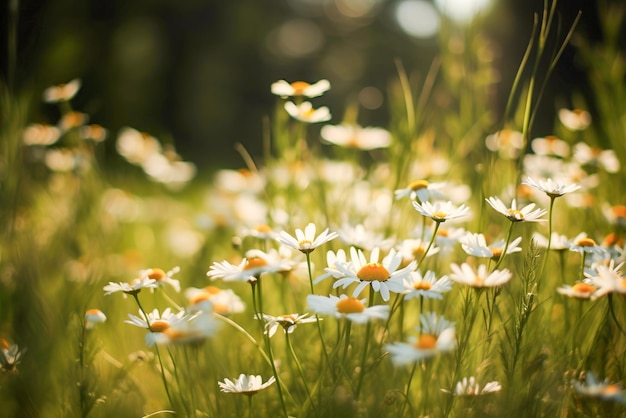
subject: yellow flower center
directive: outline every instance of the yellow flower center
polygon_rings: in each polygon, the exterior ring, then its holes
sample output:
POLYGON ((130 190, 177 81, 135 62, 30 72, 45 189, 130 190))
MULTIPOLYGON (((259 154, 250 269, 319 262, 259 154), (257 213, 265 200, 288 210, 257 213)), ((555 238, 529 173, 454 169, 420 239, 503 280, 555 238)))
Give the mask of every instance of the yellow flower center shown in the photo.
POLYGON ((613 395, 620 392, 620 390, 621 390, 619 386, 615 384, 608 384, 602 391, 603 394, 606 395, 613 395))
POLYGON ((355 298, 351 297, 347 297, 338 301, 336 305, 338 312, 344 314, 356 313, 360 313, 364 311, 365 307, 363 303, 359 300, 355 298))
POLYGON ((622 205, 618 205, 613 207, 612 208, 613 213, 616 218, 626 218, 626 206, 622 205))
POLYGON ((223 290, 215 286, 205 286, 203 290, 207 293, 211 295, 215 295, 220 293, 223 290))
POLYGON ((578 246, 585 247, 592 247, 596 246, 596 244, 594 240, 590 238, 582 238, 578 240, 574 243, 578 246))
POLYGON ((425 254, 426 250, 426 248, 425 247, 420 245, 421 246, 416 246, 412 248, 412 253, 415 258, 420 258, 425 254))
POLYGON ((432 349, 436 347, 437 339, 437 337, 433 335, 427 334, 422 334, 419 338, 415 345, 416 348, 421 349, 432 349))
POLYGON ((437 232, 436 236, 448 237, 449 235, 449 234, 448 230, 444 228, 440 228, 437 232))
POLYGON ((260 257, 250 257, 252 258, 247 259, 246 266, 245 264, 244 270, 250 270, 256 268, 265 266, 268 264, 266 260, 260 257))
POLYGON ((441 211, 436 211, 432 214, 432 218, 436 220, 445 220, 445 219, 447 216, 447 214, 441 211))
POLYGON ((508 214, 509 212, 510 216, 517 220, 522 220, 524 219, 524 215, 521 211, 514 209, 508 209, 508 214))
POLYGON ((101 310, 97 309, 93 308, 95 309, 89 309, 86 311, 86 315, 99 315, 100 311, 101 310))
POLYGON ((191 298, 190 299, 189 301, 191 305, 194 305, 210 300, 212 296, 209 292, 203 292, 198 294, 191 298))
POLYGON ((412 182, 411 182, 408 187, 412 190, 415 191, 426 188, 429 186, 429 182, 426 180, 417 180, 412 182))
POLYGON ((257 225, 255 228, 256 231, 260 233, 269 233, 271 232, 271 228, 267 225, 265 224, 261 224, 263 225, 257 225))
POLYGON ((279 320, 283 320, 291 323, 295 323, 296 321, 296 317, 293 315, 280 315, 278 316, 279 320))
POLYGON ((361 268, 357 273, 358 278, 363 281, 385 281, 389 279, 390 274, 386 268, 380 263, 368 263, 361 268))
POLYGON ((491 258, 496 261, 501 257, 503 250, 504 249, 498 248, 490 248, 491 252, 492 252, 492 256, 491 258))
POLYGON ((589 294, 593 293, 596 289, 595 287, 589 284, 581 282, 582 283, 577 283, 572 286, 573 290, 580 293, 589 294))
POLYGON ((219 314, 227 315, 230 311, 228 306, 224 304, 222 304, 216 303, 218 304, 213 304, 212 307, 213 311, 219 314))
POLYGON ((168 322, 161 320, 155 320, 150 324, 150 328, 152 332, 156 332, 161 333, 165 332, 170 326, 168 322))
POLYGON ((413 286, 415 290, 430 290, 432 286, 431 283, 422 281, 418 282, 415 282, 413 286))
POLYGON ((302 81, 298 81, 291 83, 291 86, 294 90, 294 95, 302 95, 305 89, 306 89, 311 86, 310 85, 309 83, 302 81))
POLYGON ((166 275, 165 271, 159 268, 153 268, 148 271, 147 277, 154 280, 159 281, 164 279, 167 275, 166 275))

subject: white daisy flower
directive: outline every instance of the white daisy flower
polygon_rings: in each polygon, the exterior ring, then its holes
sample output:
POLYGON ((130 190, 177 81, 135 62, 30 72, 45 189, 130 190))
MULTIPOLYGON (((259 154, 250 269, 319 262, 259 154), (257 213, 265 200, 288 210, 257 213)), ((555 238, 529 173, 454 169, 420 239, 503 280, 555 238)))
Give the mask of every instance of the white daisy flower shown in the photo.
POLYGON ((366 286, 371 286, 373 291, 380 292, 381 296, 384 301, 388 301, 390 297, 390 292, 399 293, 403 292, 403 280, 409 273, 415 269, 416 263, 412 262, 407 266, 398 270, 402 262, 402 255, 392 249, 388 255, 379 263, 380 250, 378 247, 373 249, 370 255, 369 262, 365 257, 362 251, 351 246, 350 252, 351 258, 351 263, 337 263, 336 268, 342 273, 344 277, 339 279, 334 283, 333 288, 341 287, 345 288, 354 283, 358 283, 353 293, 354 297, 358 296, 366 286))
POLYGON ((428 250, 427 255, 426 253, 429 243, 428 241, 423 241, 419 239, 406 239, 401 241, 396 250, 402 255, 404 265, 408 264, 412 261, 418 261, 425 257, 430 257, 440 252, 440 249, 436 245, 432 245, 428 250))
POLYGON ((375 247, 387 248, 391 248, 391 239, 384 239, 382 235, 374 233, 371 229, 367 229, 364 225, 358 224, 354 226, 344 223, 342 227, 337 231, 339 239, 345 244, 365 250, 371 250, 375 247))
POLYGON ((534 181, 531 177, 527 177, 526 181, 522 182, 522 183, 534 188, 545 193, 551 198, 559 197, 565 194, 573 192, 580 189, 580 185, 572 184, 567 185, 551 179, 534 181))
POLYGON ((149 159, 153 155, 161 153, 162 149, 160 142, 154 137, 146 133, 144 133, 129 127, 125 127, 120 130, 116 142, 116 149, 119 154, 126 159, 130 164, 141 165, 149 159))
POLYGON ((475 288, 492 287, 500 286, 508 282, 512 277, 512 273, 507 269, 499 270, 495 270, 490 273, 488 273, 486 265, 479 265, 476 272, 468 263, 464 263, 460 266, 454 264, 450 265, 453 272, 450 276, 452 280, 459 283, 468 285, 475 288))
POLYGON ((570 154, 570 147, 568 143, 560 139, 555 136, 550 135, 545 137, 539 138, 535 138, 531 143, 531 147, 533 151, 536 155, 555 156, 563 158, 567 158, 570 154))
POLYGON ((435 202, 434 204, 428 201, 420 202, 413 201, 412 204, 417 211, 424 216, 429 217, 438 223, 439 223, 467 216, 469 212, 469 207, 462 203, 458 208, 451 201, 443 202, 435 202))
POLYGON ((331 88, 328 80, 323 79, 312 84, 302 81, 297 81, 290 83, 284 80, 279 80, 271 85, 271 90, 272 94, 282 97, 282 98, 303 96, 305 97, 312 98, 320 96, 331 88))
POLYGON ((451 290, 454 283, 445 275, 438 279, 433 271, 428 271, 422 276, 421 272, 418 269, 417 271, 411 272, 409 276, 403 280, 404 292, 404 297, 406 300, 418 297, 422 297, 428 299, 444 299, 442 294, 451 290))
POLYGON ((16 344, 10 343, 6 340, 0 337, 0 370, 6 372, 17 372, 17 366, 20 362, 23 355, 26 350, 21 348, 16 344))
POLYGON ((327 252, 327 267, 324 269, 325 273, 315 279, 312 283, 316 284, 329 277, 333 277, 336 279, 343 277, 343 273, 338 270, 336 266, 337 263, 347 263, 347 255, 343 249, 339 249, 336 253, 331 250, 327 252))
MULTIPOLYGON (((484 235, 479 233, 467 233, 464 237, 460 238, 459 242, 466 253, 473 256, 493 259, 497 261, 501 256, 506 245, 506 240, 502 239, 495 242, 491 245, 487 245, 486 240, 484 235)), ((507 255, 522 251, 522 249, 519 245, 523 237, 519 237, 509 242, 506 252, 507 255)))
POLYGON ((141 277, 134 280, 130 283, 122 282, 115 283, 111 282, 102 289, 105 291, 105 296, 114 293, 123 292, 125 297, 127 293, 128 294, 135 295, 139 293, 142 289, 153 289, 158 286, 156 280, 145 277, 141 277))
MULTIPOLYGON (((491 393, 498 392, 501 390, 501 385, 496 381, 488 382, 482 389, 476 380, 473 376, 469 377, 470 378, 465 377, 460 381, 456 385, 454 391, 452 392, 455 396, 464 397, 468 397, 479 396, 491 393)), ((449 392, 449 391, 441 389, 445 392, 449 392)))
POLYGON ((507 159, 513 159, 518 157, 524 145, 524 140, 523 135, 521 132, 510 129, 504 129, 486 137, 485 142, 487 148, 491 151, 499 153, 500 157, 507 159))
POLYGON ((325 125, 320 132, 322 138, 328 143, 348 148, 354 148, 364 150, 370 150, 389 147, 392 139, 390 132, 382 128, 372 127, 362 127, 358 125, 340 124, 342 125, 325 125))
MULTIPOLYGON (((551 236, 550 245, 550 249, 558 251, 568 250, 570 248, 571 244, 570 240, 564 235, 561 235, 556 232, 552 232, 551 236)), ((537 232, 534 232, 532 236, 532 240, 536 242, 537 246, 543 248, 547 248, 548 244, 548 238, 537 232)))
POLYGON ((296 237, 295 238, 286 232, 282 230, 276 240, 281 243, 287 246, 300 251, 305 254, 313 251, 318 247, 336 238, 338 234, 334 232, 330 233, 328 228, 326 229, 316 237, 316 226, 314 223, 310 223, 305 227, 304 232, 300 229, 295 230, 296 237))
POLYGON ((439 190, 446 186, 446 183, 440 182, 431 182, 422 179, 411 182, 406 188, 394 190, 395 199, 401 199, 408 196, 412 200, 417 200, 420 202, 424 202, 433 199, 440 199, 445 196, 439 190))
POLYGON ((255 394, 259 391, 268 387, 275 382, 275 378, 272 375, 264 384, 262 381, 262 377, 259 375, 249 375, 241 374, 236 380, 232 381, 227 378, 222 382, 218 382, 221 391, 227 393, 239 393, 250 396, 255 394))
POLYGON ((334 316, 336 318, 345 318, 355 323, 365 323, 373 319, 386 320, 389 315, 389 305, 378 305, 366 307, 366 299, 358 299, 344 295, 339 296, 329 295, 328 297, 316 295, 307 295, 307 302, 308 309, 318 314, 334 316))
POLYGON ((33 146, 37 145, 44 146, 52 145, 58 141, 61 135, 61 130, 55 126, 37 123, 29 125, 25 128, 22 134, 22 140, 25 145, 29 146, 33 146))
POLYGON ((591 123, 591 116, 588 111, 576 108, 571 110, 565 108, 561 108, 558 112, 558 116, 561 123, 567 128, 574 131, 577 130, 583 130, 587 128, 591 123))
POLYGON ((315 322, 318 320, 314 317, 308 317, 308 313, 302 314, 293 313, 284 315, 274 316, 262 314, 262 318, 265 322, 265 333, 271 338, 276 332, 280 325, 285 333, 291 333, 296 329, 298 324, 315 322))
POLYGON ((596 266, 595 272, 592 276, 588 276, 591 284, 597 288, 591 299, 596 299, 610 293, 626 294, 626 278, 622 275, 620 270, 624 263, 620 263, 616 267, 612 261, 609 266, 601 265, 596 266))
POLYGON ((560 294, 571 298, 582 299, 591 299, 597 290, 596 286, 595 286, 588 280, 578 282, 573 285, 563 285, 555 290, 560 294))
POLYGON ((604 255, 606 252, 606 250, 598 245, 593 239, 588 237, 584 232, 577 235, 570 243, 570 251, 578 252, 580 254, 593 254, 604 255))
POLYGON ((619 226, 626 229, 626 205, 617 205, 611 206, 607 204, 604 204, 602 210, 603 213, 608 222, 609 222, 613 225, 619 226))
POLYGON ((169 285, 178 293, 181 288, 179 280, 172 277, 180 271, 180 267, 177 266, 167 272, 159 268, 151 268, 139 271, 139 277, 146 277, 152 279, 156 281, 158 287, 162 287, 165 283, 169 285))
POLYGON ((533 210, 536 204, 531 203, 518 210, 516 200, 512 200, 511 206, 509 209, 498 197, 491 197, 486 200, 492 208, 503 215, 512 222, 520 222, 524 221, 529 222, 533 222, 546 221, 543 219, 538 219, 548 212, 544 209, 539 209, 533 210))
POLYGON ((611 383, 607 380, 600 382, 593 373, 587 371, 584 383, 576 380, 571 383, 576 391, 576 392, 584 396, 603 399, 604 400, 617 402, 622 404, 626 404, 626 395, 620 383, 611 383))
POLYGON ((291 117, 297 120, 308 123, 313 123, 324 122, 330 120, 331 116, 329 108, 325 106, 315 109, 314 109, 312 104, 308 101, 298 104, 289 101, 285 103, 284 108, 291 117))
POLYGON ((416 328, 420 333, 420 337, 410 337, 408 343, 400 342, 385 345, 385 349, 390 353, 392 362, 397 366, 412 364, 422 359, 434 357, 435 355, 453 350, 456 346, 456 341, 454 324, 448 321, 443 317, 438 317, 434 312, 420 315, 421 326, 416 328))
POLYGON ((74 79, 67 83, 60 84, 46 88, 43 92, 43 99, 45 102, 52 103, 66 101, 68 101, 72 99, 80 89, 82 83, 80 79, 74 79))
POLYGON ((604 150, 596 147, 592 147, 583 142, 579 142, 574 147, 574 153, 573 158, 579 165, 588 165, 599 166, 610 173, 617 173, 620 169, 620 162, 614 150, 604 150))
POLYGON ((93 329, 96 323, 102 323, 106 322, 107 318, 105 314, 99 309, 94 308, 92 309, 88 309, 85 313, 84 320, 85 318, 85 329, 93 329))
POLYGON ((215 262, 211 265, 210 269, 207 274, 212 280, 219 279, 226 281, 241 281, 254 282, 262 273, 272 273, 291 270, 291 266, 280 258, 276 250, 265 252, 258 250, 250 250, 246 252, 246 257, 238 265, 234 265, 227 261, 215 262))
POLYGON ((185 295, 190 304, 188 310, 191 312, 204 311, 211 311, 223 315, 230 315, 234 313, 239 313, 245 311, 245 305, 239 296, 235 294, 232 289, 222 289, 215 286, 207 286, 201 289, 195 288, 189 288, 185 290, 185 295))

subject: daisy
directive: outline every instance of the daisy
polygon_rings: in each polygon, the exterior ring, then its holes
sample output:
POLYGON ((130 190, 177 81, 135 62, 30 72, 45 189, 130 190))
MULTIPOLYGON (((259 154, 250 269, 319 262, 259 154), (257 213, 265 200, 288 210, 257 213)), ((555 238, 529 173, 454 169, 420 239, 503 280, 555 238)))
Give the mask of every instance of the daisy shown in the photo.
POLYGON ((146 337, 146 342, 149 347, 153 346, 157 342, 162 342, 162 336, 156 334, 162 334, 166 332, 171 328, 172 324, 183 319, 186 315, 184 311, 180 311, 176 314, 172 312, 170 308, 166 308, 161 314, 156 308, 151 312, 145 314, 140 309, 139 316, 128 314, 129 319, 124 321, 124 322, 149 331, 146 337))
POLYGON ((438 223, 463 217, 469 213, 469 207, 462 203, 458 208, 451 202, 440 202, 432 203, 425 201, 421 203, 414 201, 412 203, 417 211, 424 216, 429 217, 438 223))
POLYGON ((595 268, 595 274, 588 276, 591 284, 597 288, 591 299, 596 299, 610 293, 626 294, 626 278, 621 274, 620 270, 624 263, 621 263, 615 267, 613 262, 609 265, 611 266, 599 265, 595 268))
POLYGON ((315 109, 313 107, 311 103, 307 101, 300 104, 296 104, 289 101, 285 103, 284 108, 291 117, 302 122, 311 123, 324 122, 330 120, 331 116, 329 108, 325 106, 315 109))
POLYGON ((440 249, 434 245, 429 248, 427 255, 426 253, 427 247, 428 249, 429 242, 425 242, 419 239, 405 239, 399 244, 397 248, 398 252, 402 255, 403 259, 403 265, 408 265, 412 260, 418 261, 425 257, 430 257, 438 253, 439 253, 440 249))
POLYGON ((159 268, 151 268, 139 271, 139 277, 146 277, 152 279, 156 281, 158 287, 161 287, 165 284, 167 284, 173 288, 178 293, 181 289, 179 280, 173 279, 173 275, 174 275, 180 271, 180 267, 174 267, 173 269, 167 272, 159 268))
POLYGON ((272 273, 289 270, 290 266, 280 259, 276 250, 270 251, 268 253, 258 250, 250 250, 246 252, 246 257, 238 265, 234 265, 227 261, 215 262, 211 265, 210 270, 206 273, 212 280, 219 279, 226 281, 240 281, 255 282, 262 273, 272 273))
POLYGON ((243 227, 239 229, 238 235, 243 238, 250 237, 262 240, 274 240, 278 237, 278 233, 273 230, 269 225, 265 224, 259 224, 255 226, 250 228, 243 227))
POLYGON ((602 382, 598 381, 594 374, 587 371, 584 383, 574 380, 572 384, 576 392, 584 396, 603 399, 603 400, 614 401, 622 404, 626 404, 626 395, 620 383, 609 383, 606 379, 602 382))
POLYGON ((365 257, 362 251, 351 246, 350 252, 351 258, 351 263, 337 263, 335 267, 345 276, 334 283, 333 288, 337 288, 341 286, 345 288, 354 283, 358 283, 353 293, 353 297, 358 296, 366 286, 371 286, 372 290, 380 293, 383 300, 388 301, 390 297, 390 292, 399 293, 403 291, 403 279, 407 276, 415 269, 416 265, 414 261, 404 268, 397 270, 402 262, 402 255, 392 249, 387 256, 383 258, 382 262, 379 262, 380 250, 378 247, 373 249, 370 255, 369 262, 365 257))
POLYGON ((0 338, 0 370, 7 372, 17 372, 17 366, 20 362, 25 350, 20 348, 17 344, 13 344, 2 338, 0 338))
POLYGON ((435 355, 453 350, 456 346, 456 341, 454 324, 448 321, 443 316, 439 317, 433 312, 425 314, 420 314, 420 318, 421 326, 415 329, 420 332, 420 337, 410 337, 408 343, 400 342, 385 345, 385 349, 390 353, 392 361, 396 366, 401 366, 411 364, 423 359, 434 357, 435 355))
POLYGON ((300 315, 301 314, 293 313, 295 314, 290 314, 275 316, 264 314, 262 314, 262 319, 266 321, 265 326, 265 333, 271 338, 277 330, 280 325, 285 333, 292 333, 296 328, 298 324, 315 322, 318 320, 314 317, 308 317, 308 313, 300 315))
POLYGON ((438 279, 433 271, 428 271, 422 276, 421 272, 418 269, 417 271, 411 272, 409 276, 403 280, 404 292, 404 297, 406 300, 418 297, 429 299, 444 299, 442 294, 451 290, 454 283, 445 275, 438 279))
POLYGON ((214 336, 220 325, 212 312, 208 311, 199 311, 193 313, 187 314, 170 322, 169 327, 161 333, 157 332, 150 333, 145 337, 149 346, 156 344, 193 344, 200 343, 214 336))
POLYGON ((275 383, 275 379, 272 375, 264 384, 261 376, 240 374, 240 375, 236 380, 232 381, 227 378, 222 382, 218 382, 221 391, 227 393, 240 393, 246 395, 251 396, 275 383))
POLYGON ((73 111, 64 114, 59 121, 57 125, 63 131, 67 131, 71 129, 80 127, 87 123, 89 119, 89 115, 79 112, 73 111))
POLYGON ((589 112, 578 108, 570 110, 570 109, 563 108, 558 110, 558 116, 561 123, 567 128, 573 131, 586 129, 590 125, 591 121, 591 116, 589 112))
POLYGON ((235 294, 232 289, 221 289, 215 286, 207 286, 201 289, 195 288, 189 288, 185 290, 185 295, 190 304, 188 310, 191 312, 204 311, 211 311, 223 315, 230 315, 234 313, 239 313, 245 311, 245 305, 239 296, 235 294))
POLYGON ((347 263, 347 255, 343 249, 339 249, 336 253, 330 250, 327 253, 327 267, 324 269, 325 273, 315 279, 312 283, 316 284, 329 277, 333 277, 336 279, 343 277, 343 273, 338 270, 336 266, 337 263, 347 263))
POLYGON ((100 125, 94 124, 89 125, 81 126, 79 130, 79 135, 82 139, 86 140, 90 140, 97 143, 102 142, 107 138, 108 132, 105 128, 100 125))
POLYGON ((595 254, 602 255, 606 253, 606 250, 599 246, 593 239, 588 237, 584 232, 577 235, 570 243, 570 251, 577 252, 581 254, 595 254))
POLYGON ((284 80, 279 80, 271 85, 271 90, 272 94, 282 97, 281 98, 302 96, 312 98, 320 96, 331 88, 328 80, 324 79, 312 84, 302 81, 297 81, 290 83, 284 80))
POLYGON ((69 82, 64 84, 60 84, 46 88, 43 92, 43 99, 45 102, 52 103, 64 101, 68 101, 72 99, 81 87, 81 79, 74 79, 69 82))
POLYGON ((93 329, 96 323, 102 323, 106 322, 107 318, 105 314, 101 310, 93 308, 95 309, 88 309, 85 313, 84 320, 85 318, 85 329, 93 329))
POLYGON ((568 285, 564 285, 556 289, 558 293, 571 298, 582 299, 590 299, 598 289, 588 280, 586 280, 574 284, 573 286, 568 285))
POLYGON ((371 229, 367 229, 361 223, 354 226, 344 223, 342 227, 337 231, 339 239, 345 244, 366 250, 372 250, 374 247, 391 248, 391 239, 384 239, 382 235, 374 233, 371 229))
POLYGON ((282 230, 276 240, 285 245, 300 251, 305 254, 313 251, 318 247, 336 238, 338 234, 334 232, 330 233, 328 228, 326 229, 316 237, 316 226, 314 223, 310 223, 305 227, 304 232, 300 229, 295 230, 296 237, 295 238, 286 232, 282 230))
POLYGON ((116 149, 119 154, 130 163, 136 165, 140 165, 146 161, 150 156, 161 152, 161 145, 159 141, 149 134, 140 132, 132 128, 126 127, 121 129, 118 135, 116 143, 116 149))
POLYGON ((416 200, 420 202, 424 202, 429 200, 432 198, 440 199, 445 196, 438 190, 445 187, 446 183, 440 182, 430 182, 424 179, 412 181, 406 188, 394 190, 395 199, 401 199, 408 196, 412 200, 416 200))
POLYGON ((135 295, 139 293, 143 289, 153 289, 158 286, 156 280, 145 277, 141 277, 134 280, 130 283, 121 282, 115 283, 111 282, 102 289, 105 291, 105 296, 113 293, 122 292, 124 293, 124 296, 128 294, 135 295))
POLYGON ((533 188, 543 192, 551 198, 559 197, 565 194, 573 192, 581 188, 579 185, 573 184, 566 185, 559 182, 560 181, 555 181, 550 178, 544 181, 544 180, 535 181, 531 177, 527 177, 526 181, 522 182, 522 184, 525 184, 533 188))
MULTIPOLYGON (((479 396, 491 393, 498 392, 501 390, 501 385, 496 381, 488 382, 482 389, 473 376, 469 377, 469 380, 466 376, 460 381, 456 383, 455 390, 452 392, 454 396, 466 397, 479 396)), ((442 389, 442 391, 450 393, 450 391, 442 389)))
POLYGON ((546 221, 543 219, 538 219, 548 212, 544 209, 539 209, 533 210, 536 204, 532 203, 527 205, 523 208, 518 210, 516 200, 512 199, 511 208, 506 207, 500 199, 496 197, 491 197, 486 200, 492 208, 503 215, 512 222, 519 222, 523 221, 532 222, 546 221))
POLYGON ((611 150, 606 150, 596 147, 592 147, 582 142, 578 142, 574 147, 573 159, 580 165, 590 165, 599 166, 610 173, 617 173, 620 169, 620 162, 616 155, 615 151, 611 150))
POLYGON ((500 131, 488 136, 485 140, 486 147, 491 151, 498 152, 501 157, 505 159, 511 159, 519 157, 520 152, 524 145, 523 133, 509 129, 504 129, 500 131))
POLYGON ((531 143, 531 147, 533 151, 536 155, 547 155, 556 156, 562 158, 567 158, 570 154, 570 147, 568 143, 560 139, 555 136, 550 135, 542 138, 535 138, 531 143))
POLYGON ((44 146, 52 145, 58 141, 61 135, 61 130, 55 126, 44 124, 31 124, 25 128, 22 134, 22 140, 25 145, 29 146, 33 146, 37 145, 44 146))
POLYGON ((619 205, 611 206, 605 204, 602 209, 605 217, 612 225, 616 225, 626 229, 626 205, 619 205))
POLYGON ((307 302, 308 309, 318 314, 334 316, 336 318, 345 318, 355 323, 365 323, 373 319, 386 320, 389 315, 389 305, 378 305, 366 307, 366 299, 358 299, 344 295, 339 296, 329 295, 328 297, 316 295, 307 295, 307 302))
POLYGON ((364 150, 370 150, 389 147, 391 143, 391 136, 390 132, 382 128, 372 127, 362 127, 358 125, 340 124, 342 125, 325 125, 320 132, 322 138, 328 143, 348 148, 354 148, 364 150))
MULTIPOLYGON (((561 235, 556 232, 551 232, 550 248, 551 250, 562 251, 570 249, 571 244, 570 240, 564 235, 561 235)), ((548 248, 548 238, 537 232, 534 232, 532 236, 532 240, 536 242, 537 246, 544 248, 548 248)))
MULTIPOLYGON (((459 239, 462 249, 469 255, 493 259, 497 261, 501 256, 506 245, 506 241, 502 239, 495 242, 490 246, 486 245, 486 240, 484 234, 474 233, 467 233, 465 236, 459 239)), ((523 238, 519 237, 509 242, 506 251, 506 255, 523 251, 519 245, 522 239, 523 238)))
POLYGON ((460 266, 454 264, 450 265, 453 272, 450 276, 452 280, 459 283, 468 285, 475 288, 493 287, 500 286, 508 282, 512 277, 512 273, 507 269, 499 270, 495 270, 488 274, 486 265, 479 265, 476 272, 468 263, 464 263, 460 266))

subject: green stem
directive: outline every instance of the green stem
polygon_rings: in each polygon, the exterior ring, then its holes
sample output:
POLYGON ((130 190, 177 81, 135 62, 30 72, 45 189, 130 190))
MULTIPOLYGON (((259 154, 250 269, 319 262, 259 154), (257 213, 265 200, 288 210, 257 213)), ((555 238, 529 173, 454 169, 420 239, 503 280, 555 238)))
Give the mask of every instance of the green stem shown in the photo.
MULTIPOLYGON (((315 313, 317 327, 320 340, 322 345, 322 349, 327 366, 331 371, 334 379, 334 372, 331 366, 329 356, 326 345, 321 326, 319 315, 315 313)), ((314 295, 313 279, 312 274, 312 269, 310 257, 310 252, 305 253, 307 262, 308 274, 311 294, 314 295)))
POLYGON ((493 271, 497 270, 500 265, 505 257, 507 253, 510 241, 512 234, 513 226, 514 222, 510 222, 509 229, 507 233, 507 235, 504 248, 495 266, 494 267, 493 271))
POLYGON ((540 278, 544 276, 543 275, 547 262, 547 260, 551 246, 552 235, 553 223, 552 221, 553 217, 553 209, 556 196, 550 196, 550 202, 548 216, 548 241, 545 255, 543 260, 542 265, 539 276, 540 278))
MULTIPOLYGON (((371 321, 368 321, 366 326, 364 346, 362 353, 361 364, 359 374, 359 378, 355 395, 355 397, 358 401, 364 378, 365 370, 365 366, 369 347, 369 343, 371 331, 371 321)), ((373 306, 375 292, 370 286, 369 302, 368 307, 373 306)))
POLYGON ((305 390, 308 398, 313 408, 315 415, 319 416, 318 412, 307 384, 307 379, 301 364, 289 337, 290 334, 287 331, 285 334, 286 338, 286 342, 290 352, 295 362, 302 379, 305 390))
POLYGON ((398 416, 402 417, 404 414, 405 409, 409 401, 409 397, 410 389, 415 372, 416 371, 418 362, 416 361, 413 365, 409 376, 404 395, 405 401, 402 406, 400 415, 398 416))
POLYGON ((437 233, 440 226, 441 221, 435 221, 435 226, 429 243, 422 257, 416 267, 416 271, 420 267, 422 263, 427 256, 436 238, 437 233))

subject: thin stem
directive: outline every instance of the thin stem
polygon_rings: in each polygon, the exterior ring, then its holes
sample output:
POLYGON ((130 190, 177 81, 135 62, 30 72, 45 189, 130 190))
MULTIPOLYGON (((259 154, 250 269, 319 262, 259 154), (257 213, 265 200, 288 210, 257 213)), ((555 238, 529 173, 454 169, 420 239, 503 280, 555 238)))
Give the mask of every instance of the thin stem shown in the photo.
POLYGON ((305 390, 313 408, 316 416, 319 416, 318 412, 307 384, 307 379, 301 364, 289 337, 290 334, 287 331, 285 334, 286 338, 286 342, 292 356, 295 362, 302 379, 305 390))
MULTIPOLYGON (((358 401, 364 378, 365 370, 365 363, 366 363, 369 346, 369 343, 371 331, 371 321, 368 321, 366 326, 364 346, 362 353, 361 364, 359 374, 359 378, 355 395, 355 397, 358 401)), ((368 306, 370 307, 373 306, 374 298, 375 294, 374 290, 370 287, 369 302, 368 306)))
POLYGON ((427 256, 436 238, 438 230, 440 226, 441 221, 435 221, 435 226, 433 231, 431 237, 430 241, 422 257, 418 263, 416 267, 416 271, 420 267, 422 263, 427 256))
MULTIPOLYGON (((331 369, 332 374, 334 379, 334 372, 330 365, 330 360, 322 330, 319 315, 315 313, 317 327, 320 340, 322 345, 322 349, 326 362, 328 368, 331 369)), ((312 269, 310 257, 310 251, 305 253, 306 256, 310 289, 312 295, 315 294, 313 284, 312 269)))
POLYGON ((505 243, 505 245, 501 254, 493 270, 495 271, 499 267, 507 253, 512 233, 513 227, 514 222, 510 222, 510 224, 505 243))
POLYGON ((544 276, 543 275, 547 262, 547 260, 551 246, 552 235, 553 223, 552 218, 553 220, 553 209, 555 200, 557 196, 550 196, 550 202, 548 216, 548 241, 546 250, 539 276, 540 278, 544 276))
POLYGON ((401 411, 399 416, 402 417, 404 414, 405 409, 409 401, 409 397, 410 389, 415 372, 416 371, 418 362, 414 362, 414 363, 409 376, 406 387, 404 395, 405 395, 405 401, 402 406, 401 411))

